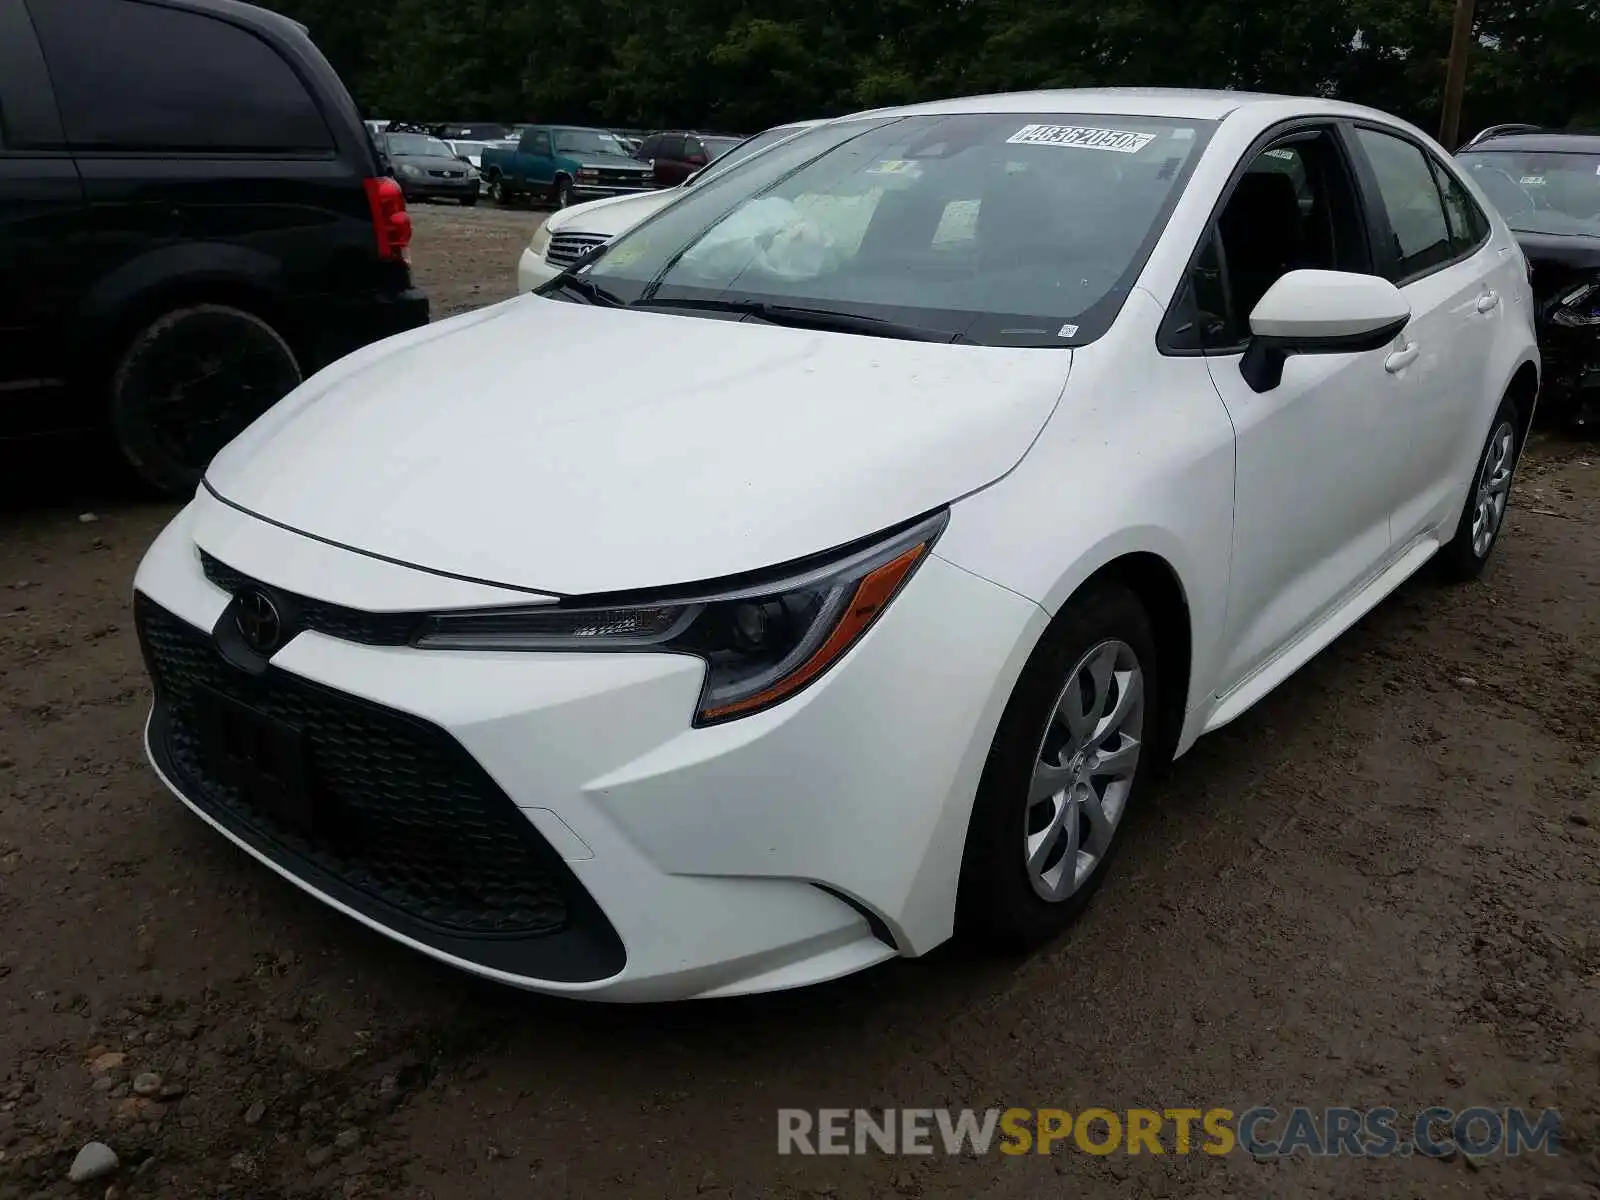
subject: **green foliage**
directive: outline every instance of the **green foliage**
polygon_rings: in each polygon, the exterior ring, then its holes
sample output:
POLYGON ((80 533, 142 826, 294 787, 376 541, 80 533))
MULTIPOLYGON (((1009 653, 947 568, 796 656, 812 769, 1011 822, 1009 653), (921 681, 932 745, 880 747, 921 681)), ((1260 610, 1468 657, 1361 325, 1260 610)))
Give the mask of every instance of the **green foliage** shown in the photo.
MULTIPOLYGON (((1435 129, 1454 0, 928 0, 870 0, 852 5, 816 0, 364 0, 265 0, 308 26, 368 114, 418 119, 553 120, 644 127, 694 126, 748 133, 780 121, 958 94, 1036 87, 1119 85, 1222 87, 1335 96, 1374 105, 1435 129)), ((1592 82, 1600 65, 1600 0, 1479 0, 1462 130, 1514 119, 1561 125, 1600 119, 1592 82)))

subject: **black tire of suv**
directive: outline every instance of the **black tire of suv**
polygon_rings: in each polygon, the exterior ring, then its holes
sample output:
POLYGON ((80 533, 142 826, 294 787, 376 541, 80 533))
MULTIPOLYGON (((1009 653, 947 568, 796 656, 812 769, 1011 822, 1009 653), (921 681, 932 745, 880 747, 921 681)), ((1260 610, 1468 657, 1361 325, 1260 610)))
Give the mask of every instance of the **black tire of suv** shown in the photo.
POLYGON ((1449 542, 1442 547, 1435 558, 1437 576, 1445 582, 1467 582, 1481 575, 1509 518, 1509 497, 1523 448, 1518 415, 1510 397, 1502 399, 1480 453, 1475 459, 1473 473, 1454 534, 1449 542), (1503 439, 1509 428, 1511 439, 1511 477, 1507 484, 1507 504, 1481 554, 1474 548, 1473 525, 1479 490, 1491 453, 1497 442, 1503 439))
POLYGON ((489 179, 488 183, 490 200, 498 207, 511 207, 514 202, 514 196, 502 177, 497 174, 489 179))
POLYGON ((999 950, 1028 948, 1049 939, 1065 929, 1085 907, 1107 875, 1131 817, 1164 762, 1159 736, 1159 667, 1155 639, 1147 612, 1136 594, 1123 584, 1111 581, 1091 585, 1064 605, 1027 663, 1002 716, 983 771, 967 833, 960 876, 957 917, 961 931, 999 950), (1049 733, 1070 672, 1090 650, 1107 641, 1123 642, 1134 654, 1144 678, 1143 720, 1138 739, 1143 750, 1109 847, 1092 873, 1069 897, 1051 902, 1038 895, 1029 877, 1023 853, 1030 807, 1029 793, 1043 740, 1049 733))
POLYGON ((273 327, 255 314, 227 305, 201 303, 170 311, 141 328, 132 338, 111 377, 109 401, 110 426, 120 455, 141 481, 158 492, 180 498, 192 494, 212 456, 300 382, 303 376, 291 347, 273 327), (231 403, 219 408, 215 397, 226 397, 231 403), (186 394, 197 386, 202 394, 197 399, 186 394))

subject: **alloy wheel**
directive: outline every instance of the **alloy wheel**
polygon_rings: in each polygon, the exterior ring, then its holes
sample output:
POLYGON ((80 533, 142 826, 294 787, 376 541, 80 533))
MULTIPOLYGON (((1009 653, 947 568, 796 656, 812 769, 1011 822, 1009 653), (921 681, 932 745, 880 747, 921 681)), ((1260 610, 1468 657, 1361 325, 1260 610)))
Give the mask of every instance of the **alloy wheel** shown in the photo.
POLYGON ((1023 849, 1028 877, 1037 895, 1052 902, 1064 901, 1082 887, 1106 857, 1130 796, 1141 756, 1145 695, 1143 670, 1132 647, 1119 640, 1104 640, 1089 650, 1072 669, 1057 700, 1039 750, 1029 790, 1023 849))
POLYGON ((1474 555, 1480 558, 1487 556, 1504 519, 1515 462, 1515 434, 1510 422, 1502 422, 1495 430, 1488 443, 1478 477, 1471 528, 1471 545, 1474 555))

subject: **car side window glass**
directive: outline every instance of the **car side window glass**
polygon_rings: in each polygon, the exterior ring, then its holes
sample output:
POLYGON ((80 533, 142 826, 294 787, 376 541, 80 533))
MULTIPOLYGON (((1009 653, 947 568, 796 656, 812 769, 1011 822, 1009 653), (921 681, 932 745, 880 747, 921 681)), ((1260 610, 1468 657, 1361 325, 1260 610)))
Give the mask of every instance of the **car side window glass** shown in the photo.
POLYGON ((67 140, 77 150, 328 154, 335 148, 332 135, 315 100, 289 63, 268 43, 244 28, 195 12, 113 0, 74 0, 70 3, 37 3, 30 9, 50 71, 67 140))
POLYGON ((552 147, 550 135, 544 131, 539 131, 532 134, 529 139, 528 152, 534 155, 547 157, 552 155, 552 147))
POLYGON ((1215 235, 1198 256, 1189 283, 1195 335, 1207 349, 1238 348, 1249 338, 1249 314, 1280 276, 1299 268, 1364 272, 1370 269, 1359 201, 1344 157, 1329 130, 1299 133, 1256 154, 1234 185, 1214 227, 1215 235))
POLYGON ((1359 128, 1356 136, 1371 166, 1391 229, 1393 253, 1398 262, 1394 281, 1402 282, 1453 259, 1457 254, 1438 187, 1423 149, 1399 137, 1372 129, 1359 128))
POLYGON ((671 136, 662 138, 662 143, 657 156, 675 160, 680 160, 686 157, 685 140, 679 136, 671 136))
POLYGON ((1470 253, 1486 239, 1489 231, 1488 220, 1462 184, 1440 162, 1430 161, 1443 199, 1453 245, 1458 254, 1470 253))

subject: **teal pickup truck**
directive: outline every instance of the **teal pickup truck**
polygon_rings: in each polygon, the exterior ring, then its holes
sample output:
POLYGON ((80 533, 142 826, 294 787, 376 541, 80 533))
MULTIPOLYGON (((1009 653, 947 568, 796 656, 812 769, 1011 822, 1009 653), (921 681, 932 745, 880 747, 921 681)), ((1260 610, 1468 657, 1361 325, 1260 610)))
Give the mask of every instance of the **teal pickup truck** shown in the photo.
POLYGON ((558 209, 583 200, 649 191, 657 187, 651 165, 634 159, 614 135, 599 129, 564 126, 535 125, 524 128, 514 146, 486 145, 481 154, 479 169, 492 201, 505 207, 527 199, 540 198, 558 209))

